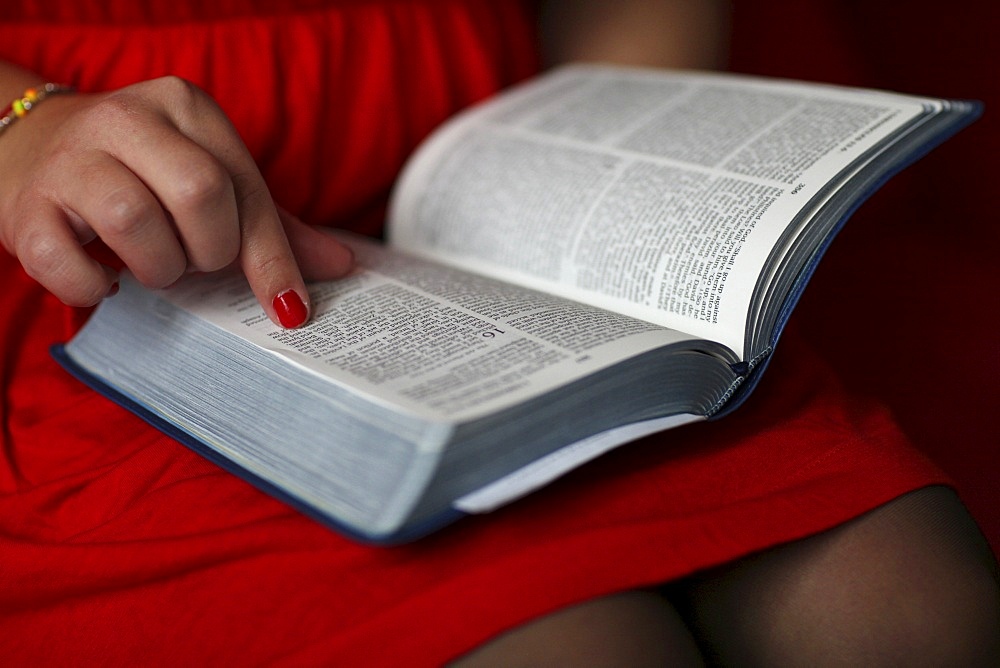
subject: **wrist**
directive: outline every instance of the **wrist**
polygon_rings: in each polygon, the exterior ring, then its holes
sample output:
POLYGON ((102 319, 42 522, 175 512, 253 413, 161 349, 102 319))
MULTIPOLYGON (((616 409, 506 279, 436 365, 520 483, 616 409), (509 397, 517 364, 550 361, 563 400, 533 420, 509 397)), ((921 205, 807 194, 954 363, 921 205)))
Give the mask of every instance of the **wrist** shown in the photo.
POLYGON ((62 84, 47 82, 34 86, 26 87, 21 94, 13 98, 6 107, 0 107, 0 135, 13 124, 29 115, 35 108, 45 102, 49 97, 70 92, 74 89, 62 84))
POLYGON ((38 85, 48 79, 46 77, 4 61, 0 61, 0 105, 4 107, 28 88, 38 85))

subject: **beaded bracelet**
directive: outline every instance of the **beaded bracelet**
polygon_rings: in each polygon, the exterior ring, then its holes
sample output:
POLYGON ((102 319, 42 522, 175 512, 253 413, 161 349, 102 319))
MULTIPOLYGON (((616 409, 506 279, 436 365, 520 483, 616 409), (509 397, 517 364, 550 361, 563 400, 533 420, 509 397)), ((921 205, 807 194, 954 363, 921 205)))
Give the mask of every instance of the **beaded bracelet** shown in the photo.
POLYGON ((73 87, 52 83, 46 83, 36 88, 29 88, 18 98, 5 108, 0 118, 0 133, 20 118, 24 117, 29 111, 51 95, 73 91, 73 87))

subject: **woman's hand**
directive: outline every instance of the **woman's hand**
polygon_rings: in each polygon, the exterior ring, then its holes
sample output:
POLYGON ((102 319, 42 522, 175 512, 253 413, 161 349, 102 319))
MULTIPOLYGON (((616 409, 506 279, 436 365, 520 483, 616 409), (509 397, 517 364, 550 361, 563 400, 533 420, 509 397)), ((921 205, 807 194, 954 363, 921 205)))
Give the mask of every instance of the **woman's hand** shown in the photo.
POLYGON ((76 306, 94 305, 115 288, 117 274, 91 257, 82 246, 99 237, 148 288, 168 287, 188 271, 210 272, 238 262, 272 321, 287 327, 299 326, 308 318, 308 294, 292 248, 301 249, 302 269, 312 278, 336 278, 351 269, 352 253, 329 236, 311 229, 287 213, 280 215, 250 154, 224 113, 206 93, 182 79, 167 77, 100 94, 53 96, 0 134, 0 152, 7 167, 0 183, 0 243, 20 260, 26 271, 65 303, 76 306))

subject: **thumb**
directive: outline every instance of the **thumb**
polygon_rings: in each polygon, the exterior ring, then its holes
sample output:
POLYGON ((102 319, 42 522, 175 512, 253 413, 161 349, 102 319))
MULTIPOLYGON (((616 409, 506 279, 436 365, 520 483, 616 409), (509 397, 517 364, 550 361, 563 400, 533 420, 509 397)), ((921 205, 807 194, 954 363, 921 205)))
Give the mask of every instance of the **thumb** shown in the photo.
POLYGON ((329 280, 342 277, 351 271, 354 265, 354 252, 328 232, 305 223, 285 209, 278 207, 278 212, 291 248, 304 278, 308 281, 329 280))

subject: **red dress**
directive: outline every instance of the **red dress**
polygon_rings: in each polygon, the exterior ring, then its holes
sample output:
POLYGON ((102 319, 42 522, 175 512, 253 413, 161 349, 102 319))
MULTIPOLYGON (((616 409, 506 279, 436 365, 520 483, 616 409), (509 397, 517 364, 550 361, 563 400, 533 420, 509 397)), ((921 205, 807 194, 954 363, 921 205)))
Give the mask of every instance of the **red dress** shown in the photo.
MULTIPOLYGON (((919 486, 946 481, 942 474, 911 448, 885 411, 848 397, 828 368, 790 330, 758 390, 743 408, 718 423, 690 427, 626 446, 524 500, 487 516, 471 518, 415 544, 386 550, 353 544, 214 466, 70 378, 50 358, 47 347, 70 336, 86 314, 67 309, 24 275, 6 254, 0 260, 0 653, 8 665, 151 664, 436 665, 518 623, 565 605, 614 591, 656 584, 830 527, 919 486)), ((276 201, 310 221, 377 233, 388 188, 406 155, 430 129, 454 111, 532 73, 536 65, 531 11, 522 2, 488 0, 229 2, 92 2, 26 2, 0 9, 0 57, 23 64, 47 78, 94 92, 165 74, 179 74, 205 87, 229 113, 260 165, 276 201)))

